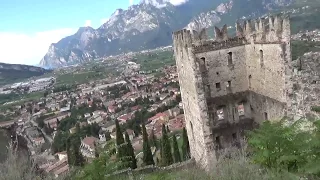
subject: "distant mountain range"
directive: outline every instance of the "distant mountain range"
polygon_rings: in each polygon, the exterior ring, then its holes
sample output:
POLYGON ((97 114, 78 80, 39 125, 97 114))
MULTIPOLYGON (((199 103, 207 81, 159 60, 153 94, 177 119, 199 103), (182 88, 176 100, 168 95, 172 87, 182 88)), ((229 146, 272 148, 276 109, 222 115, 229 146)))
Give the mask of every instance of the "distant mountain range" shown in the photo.
POLYGON ((47 70, 43 68, 39 67, 26 65, 16 64, 12 64, 0 63, 0 85, 2 85, 25 79, 32 77, 39 76, 43 75, 43 74, 51 72, 51 70, 47 70))
POLYGON ((97 29, 90 27, 82 27, 73 35, 63 38, 59 42, 51 44, 48 51, 41 61, 40 66, 48 68, 55 68, 93 60, 97 58, 124 53, 132 51, 138 51, 146 49, 151 49, 172 44, 172 32, 184 28, 193 29, 208 28, 215 25, 223 23, 234 23, 236 19, 244 18, 248 18, 260 16, 270 10, 275 10, 291 4, 294 0, 190 0, 183 4, 179 5, 172 5, 169 0, 143 0, 137 5, 130 6, 127 10, 117 9, 108 20, 97 29))

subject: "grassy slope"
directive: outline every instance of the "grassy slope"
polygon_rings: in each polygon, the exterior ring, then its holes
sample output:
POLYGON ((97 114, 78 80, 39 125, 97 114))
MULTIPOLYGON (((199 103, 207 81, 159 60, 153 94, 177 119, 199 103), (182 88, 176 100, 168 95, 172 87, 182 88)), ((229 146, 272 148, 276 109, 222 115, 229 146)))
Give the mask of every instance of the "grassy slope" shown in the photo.
POLYGON ((165 51, 163 52, 158 52, 146 54, 141 54, 136 56, 134 59, 135 62, 141 65, 141 70, 147 70, 145 71, 151 70, 155 70, 162 67, 166 65, 174 65, 175 63, 175 62, 172 51, 165 51))

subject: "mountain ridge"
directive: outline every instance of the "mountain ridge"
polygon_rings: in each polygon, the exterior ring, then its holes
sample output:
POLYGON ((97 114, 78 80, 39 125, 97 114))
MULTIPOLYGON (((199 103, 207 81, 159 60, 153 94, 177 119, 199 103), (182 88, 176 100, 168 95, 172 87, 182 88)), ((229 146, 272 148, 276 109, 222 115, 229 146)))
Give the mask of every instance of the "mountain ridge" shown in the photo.
POLYGON ((40 76, 46 73, 52 72, 49 70, 39 67, 35 66, 18 64, 14 64, 0 63, 0 85, 8 84, 16 81, 19 80, 25 79, 36 76, 40 76))
POLYGON ((208 28, 228 19, 234 20, 243 16, 257 16, 262 14, 273 8, 290 4, 293 0, 218 0, 213 2, 209 0, 190 0, 185 3, 178 6, 171 4, 169 0, 142 0, 139 4, 130 6, 127 10, 117 9, 106 22, 96 29, 89 27, 80 27, 78 31, 73 35, 63 38, 59 42, 51 44, 47 53, 40 62, 40 66, 45 67, 55 68, 89 61, 106 56, 115 55, 128 52, 155 48, 172 44, 171 32, 184 28, 193 29, 208 28), (244 6, 249 6, 249 10, 240 10, 244 6))

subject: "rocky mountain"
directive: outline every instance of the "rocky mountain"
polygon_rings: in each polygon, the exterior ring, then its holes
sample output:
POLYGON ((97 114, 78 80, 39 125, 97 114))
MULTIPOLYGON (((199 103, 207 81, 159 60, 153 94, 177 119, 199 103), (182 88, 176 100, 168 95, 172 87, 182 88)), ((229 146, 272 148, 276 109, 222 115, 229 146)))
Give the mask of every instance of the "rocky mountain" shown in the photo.
POLYGON ((132 51, 139 51, 145 49, 150 49, 172 44, 172 32, 184 28, 193 29, 208 28, 218 23, 232 21, 244 17, 249 17, 261 15, 269 10, 290 4, 292 0, 192 0, 186 0, 182 1, 172 0, 143 0, 137 5, 130 6, 127 10, 117 9, 107 21, 97 29, 89 27, 83 27, 79 28, 78 32, 59 41, 59 42, 51 44, 47 53, 41 61, 40 66, 44 67, 55 68, 88 61, 105 56, 115 55, 132 51))
POLYGON ((47 70, 43 68, 39 67, 24 65, 16 64, 12 64, 0 63, 0 85, 1 85, 13 82, 18 80, 25 79, 36 76, 40 76, 46 73, 51 72, 51 70, 47 70))

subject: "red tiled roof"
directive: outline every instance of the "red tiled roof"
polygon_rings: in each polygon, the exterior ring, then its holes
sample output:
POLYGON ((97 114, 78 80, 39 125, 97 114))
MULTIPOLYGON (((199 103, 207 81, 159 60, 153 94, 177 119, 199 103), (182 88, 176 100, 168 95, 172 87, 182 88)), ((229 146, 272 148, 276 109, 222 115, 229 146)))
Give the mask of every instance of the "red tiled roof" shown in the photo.
POLYGON ((54 174, 59 176, 61 174, 69 170, 69 165, 68 164, 62 167, 63 168, 57 169, 54 173, 54 174))
POLYGON ((130 129, 128 129, 125 131, 129 134, 127 135, 134 135, 134 131, 130 129))
POLYGON ((94 137, 87 137, 82 140, 83 143, 89 145, 93 150, 94 148, 94 144, 97 140, 98 142, 98 139, 94 137))
POLYGON ((136 111, 142 108, 142 107, 138 105, 131 108, 132 111, 136 111))
POLYGON ((110 105, 109 107, 108 105, 108 110, 111 111, 116 109, 116 106, 110 105))
POLYGON ((125 114, 123 115, 119 117, 118 116, 118 120, 123 121, 127 121, 131 119, 132 118, 132 114, 125 114))
POLYGON ((169 116, 165 113, 159 113, 154 116, 148 119, 150 121, 152 121, 164 116, 169 116))

